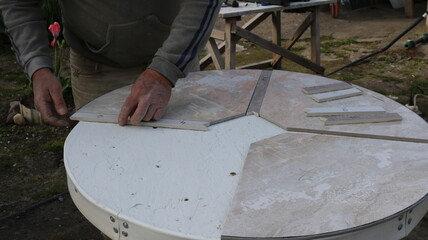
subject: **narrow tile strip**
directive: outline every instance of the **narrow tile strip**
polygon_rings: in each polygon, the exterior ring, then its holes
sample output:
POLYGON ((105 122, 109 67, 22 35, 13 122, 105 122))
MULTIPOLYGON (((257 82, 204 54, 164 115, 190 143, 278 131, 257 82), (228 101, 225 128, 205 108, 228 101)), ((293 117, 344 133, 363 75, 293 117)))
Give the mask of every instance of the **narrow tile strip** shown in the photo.
POLYGON ((248 107, 246 113, 246 115, 255 114, 253 113, 259 114, 265 94, 272 74, 272 71, 265 71, 265 70, 261 72, 261 73, 254 91, 248 107))

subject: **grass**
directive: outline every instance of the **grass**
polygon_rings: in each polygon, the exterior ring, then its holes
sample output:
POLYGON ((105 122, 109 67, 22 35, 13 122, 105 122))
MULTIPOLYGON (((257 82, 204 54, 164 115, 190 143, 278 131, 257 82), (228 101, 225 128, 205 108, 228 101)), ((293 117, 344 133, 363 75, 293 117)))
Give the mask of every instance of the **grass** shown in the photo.
POLYGON ((383 82, 387 82, 400 83, 404 82, 404 80, 394 77, 382 75, 374 73, 369 73, 369 75, 377 79, 379 79, 383 81, 383 82))
POLYGON ((61 179, 52 179, 51 181, 43 183, 43 184, 38 190, 31 195, 31 197, 34 201, 38 201, 51 197, 55 195, 63 192, 67 190, 67 184, 61 179))
POLYGON ((338 58, 342 58, 343 59, 348 57, 349 55, 345 52, 333 52, 334 55, 338 58))
POLYGON ((325 46, 321 46, 320 48, 320 52, 324 54, 328 54, 333 53, 335 52, 330 48, 325 46))
POLYGON ((303 52, 302 51, 307 49, 307 47, 305 46, 294 46, 291 48, 292 52, 297 53, 303 52))
POLYGON ((416 70, 421 70, 426 69, 426 67, 428 64, 428 59, 424 59, 417 57, 415 57, 410 60, 412 61, 409 61, 409 66, 408 64, 409 69, 416 70))
POLYGON ((350 52, 354 52, 354 53, 358 52, 358 49, 354 49, 349 47, 343 47, 343 50, 350 52))
POLYGON ((51 152, 56 153, 62 153, 65 140, 64 136, 59 138, 55 138, 47 142, 41 146, 41 148, 42 150, 51 152))
POLYGON ((332 47, 338 47, 346 45, 357 44, 358 42, 358 41, 352 38, 346 38, 344 39, 339 39, 334 41, 328 42, 326 44, 331 46, 332 47))
MULTIPOLYGON (((348 46, 352 44, 356 44, 359 42, 358 41, 352 38, 338 39, 334 39, 334 38, 330 36, 326 38, 324 37, 320 40, 322 41, 320 49, 321 49, 321 53, 327 54, 332 53, 339 54, 337 51, 340 47, 344 46, 348 46)), ((346 55, 340 52, 340 57, 344 57, 346 55)))
MULTIPOLYGON (((323 35, 325 36, 320 36, 320 38, 321 42, 330 41, 334 40, 334 37, 330 35, 323 35)), ((308 41, 310 41, 310 38, 308 38, 308 41)))
POLYGON ((348 74, 340 76, 340 78, 338 79, 348 82, 350 82, 361 79, 362 77, 361 75, 357 74, 348 74))
POLYGON ((428 80, 426 77, 422 77, 418 76, 420 77, 415 78, 415 80, 411 81, 410 86, 410 90, 411 88, 412 93, 416 94, 417 93, 421 93, 427 95, 428 95, 428 80))

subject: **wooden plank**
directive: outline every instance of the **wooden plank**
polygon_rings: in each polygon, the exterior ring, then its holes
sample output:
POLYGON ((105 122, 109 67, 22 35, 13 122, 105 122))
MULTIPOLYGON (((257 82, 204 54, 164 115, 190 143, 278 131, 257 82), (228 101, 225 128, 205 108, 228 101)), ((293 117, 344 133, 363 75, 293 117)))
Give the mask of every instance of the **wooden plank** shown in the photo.
POLYGON ((324 123, 326 125, 336 125, 349 124, 370 123, 388 122, 393 121, 400 121, 403 119, 402 118, 399 114, 395 113, 370 113, 368 114, 354 114, 335 116, 328 116, 320 118, 324 123))
POLYGON ((314 14, 313 19, 311 26, 311 60, 319 66, 321 62, 320 53, 320 8, 319 6, 315 7, 312 13, 313 16, 314 14))
MULTIPOLYGON (((313 19, 313 14, 309 14, 301 24, 296 30, 293 35, 290 39, 286 41, 284 49, 290 50, 294 45, 300 38, 307 29, 311 26, 313 19)), ((283 57, 278 55, 273 58, 272 65, 274 65, 282 59, 282 58, 283 57)))
MULTIPOLYGON (((269 16, 270 16, 270 13, 259 13, 243 25, 242 28, 243 28, 250 31, 252 30, 262 22, 269 16)), ((200 68, 203 69, 213 62, 211 55, 208 54, 200 60, 200 68)), ((224 53, 226 48, 226 43, 224 42, 218 45, 218 49, 220 53, 224 53)), ((236 35, 236 41, 239 41, 240 37, 236 35)))
POLYGON ((242 26, 242 28, 247 30, 250 31, 254 29, 256 27, 268 17, 272 14, 270 13, 259 13, 254 17, 252 18, 242 26))
POLYGON ((226 45, 225 52, 225 69, 234 69, 236 64, 235 65, 236 59, 236 45, 237 39, 235 34, 236 24, 236 19, 234 18, 230 18, 232 19, 227 19, 225 25, 225 41, 226 45))
MULTIPOLYGON (((157 127, 162 128, 167 128, 188 130, 207 131, 209 124, 208 122, 193 121, 183 120, 161 119, 157 121, 151 121, 147 122, 143 121, 135 126, 157 127)), ((118 123, 118 116, 111 114, 97 114, 91 113, 77 112, 71 116, 70 119, 78 121, 94 122, 109 123, 118 123)), ((134 125, 128 121, 127 125, 134 125)))
POLYGON ((327 84, 314 86, 309 87, 305 87, 302 89, 303 93, 308 94, 313 94, 327 92, 339 90, 342 90, 352 88, 352 85, 348 83, 344 82, 340 82, 340 83, 327 84))
POLYGON ((415 17, 414 16, 414 0, 405 0, 404 3, 404 8, 406 17, 411 18, 415 17))
MULTIPOLYGON (((203 70, 210 65, 213 61, 212 56, 209 54, 207 54, 199 61, 200 69, 203 70)), ((224 53, 225 47, 225 43, 223 42, 218 45, 218 49, 220 53, 224 53)))
POLYGON ((264 97, 266 93, 267 87, 268 87, 272 71, 262 71, 259 78, 255 89, 247 110, 245 114, 259 113, 261 108, 264 97))
POLYGON ((224 41, 225 39, 225 35, 224 31, 216 30, 218 29, 213 29, 211 33, 211 36, 209 37, 216 39, 224 41))
POLYGON ((285 47, 286 49, 290 49, 300 38, 303 34, 311 25, 314 19, 314 15, 313 14, 309 14, 298 28, 290 39, 286 42, 285 47))
MULTIPOLYGON (((271 16, 272 24, 272 43, 277 44, 275 45, 281 46, 281 12, 279 11, 277 11, 272 13, 272 18, 271 16)), ((273 69, 280 69, 281 67, 281 61, 276 61, 272 66, 273 69)), ((273 54, 273 58, 281 56, 274 53, 273 54)))
POLYGON ((276 11, 281 11, 285 9, 285 7, 280 5, 276 5, 260 6, 260 2, 259 0, 259 5, 257 6, 253 3, 238 2, 240 6, 235 8, 233 7, 221 8, 221 9, 219 13, 219 17, 224 18, 239 17, 247 15, 265 13, 270 13, 276 11))
POLYGON ((386 112, 384 108, 380 106, 366 106, 364 107, 332 107, 310 108, 305 108, 304 111, 306 112, 306 116, 308 117, 329 116, 340 115, 357 114, 378 113, 386 112))
POLYGON ((324 72, 324 68, 294 53, 274 44, 271 42, 262 38, 257 35, 237 26, 236 29, 236 34, 241 37, 246 39, 270 51, 278 54, 292 61, 313 71, 321 74, 324 72))
POLYGON ((354 88, 350 88, 352 89, 348 89, 330 92, 323 93, 312 95, 312 98, 317 102, 324 102, 334 100, 351 97, 354 96, 361 95, 363 92, 358 89, 354 88))
MULTIPOLYGON (((240 7, 236 8, 228 7, 220 9, 219 16, 221 18, 227 18, 247 15, 267 12, 280 11, 296 9, 308 8, 316 6, 327 5, 333 2, 332 0, 313 0, 309 1, 290 1, 290 5, 286 7, 281 5, 276 5, 260 6, 260 4, 256 7, 254 3, 238 2, 240 7)), ((262 1, 255 1, 260 3, 262 1)))
POLYGON ((225 68, 225 64, 221 55, 217 47, 217 43, 216 43, 215 39, 211 38, 210 37, 206 46, 209 53, 212 58, 214 64, 217 70, 223 69, 225 68))
POLYGON ((272 67, 271 63, 272 61, 272 59, 268 59, 270 60, 266 60, 255 63, 250 63, 252 64, 243 65, 236 68, 238 69, 263 69, 272 67))

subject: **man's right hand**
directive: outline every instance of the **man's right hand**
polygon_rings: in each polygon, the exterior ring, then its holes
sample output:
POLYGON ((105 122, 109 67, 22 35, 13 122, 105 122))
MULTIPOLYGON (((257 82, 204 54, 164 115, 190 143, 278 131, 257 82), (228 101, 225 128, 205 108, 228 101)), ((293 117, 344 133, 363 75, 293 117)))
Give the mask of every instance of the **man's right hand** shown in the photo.
POLYGON ((56 126, 67 126, 69 125, 67 113, 68 113, 67 107, 62 95, 62 89, 61 84, 57 78, 53 74, 49 68, 43 68, 38 70, 34 73, 32 77, 33 87, 34 96, 35 108, 40 112, 44 122, 56 126))

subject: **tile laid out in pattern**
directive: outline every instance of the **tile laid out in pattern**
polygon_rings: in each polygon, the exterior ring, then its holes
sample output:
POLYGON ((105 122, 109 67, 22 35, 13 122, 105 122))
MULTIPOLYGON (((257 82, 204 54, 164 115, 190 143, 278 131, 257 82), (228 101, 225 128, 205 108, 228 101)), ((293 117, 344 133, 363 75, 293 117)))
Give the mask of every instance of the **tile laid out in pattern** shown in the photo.
POLYGON ((400 104, 391 100, 380 94, 358 87, 365 94, 358 96, 319 103, 312 100, 310 96, 295 89, 301 89, 308 86, 337 83, 337 80, 318 76, 299 73, 279 71, 273 71, 270 81, 260 112, 261 117, 288 130, 293 131, 364 137, 375 138, 381 138, 397 140, 420 142, 428 142, 428 124, 416 114, 400 104), (306 116, 305 109, 310 108, 348 108, 353 106, 366 107, 378 106, 383 108, 386 112, 399 114, 403 120, 399 121, 376 123, 351 124, 339 125, 331 125, 325 126, 323 122, 316 118, 306 116))
POLYGON ((395 121, 401 121, 402 119, 400 115, 396 113, 370 113, 366 114, 352 114, 346 115, 330 116, 326 116, 321 118, 325 125, 332 125, 349 124, 372 123, 386 122, 395 121))
POLYGON ((380 113, 385 112, 384 108, 380 106, 376 106, 356 107, 352 106, 350 107, 327 107, 309 108, 305 108, 304 110, 306 114, 306 116, 310 117, 327 116, 355 114, 380 113))
MULTIPOLYGON (((212 124, 245 115, 247 109, 259 77, 261 70, 250 70, 240 71, 232 70, 230 71, 208 71, 191 73, 185 78, 178 81, 173 91, 168 107, 167 111, 163 118, 171 120, 181 120, 201 122, 207 122, 212 124)), ((130 92, 130 85, 113 91, 94 100, 77 111, 72 117, 76 120, 87 120, 91 117, 93 121, 104 122, 117 122, 117 117, 124 101, 130 92), (81 118, 84 115, 86 119, 81 118)))
POLYGON ((327 84, 323 85, 319 85, 308 87, 306 87, 302 88, 302 91, 306 94, 312 94, 328 92, 332 91, 341 90, 352 88, 352 85, 348 83, 344 82, 339 82, 337 83, 327 84))
MULTIPOLYGON (((299 90, 310 86, 335 84, 340 82, 336 80, 314 75, 282 71, 273 71, 262 99, 257 99, 262 105, 257 115, 285 129, 296 131, 324 133, 336 135, 347 135, 421 142, 428 142, 428 125, 423 119, 403 106, 381 95, 362 88, 356 89, 363 95, 319 103, 311 99, 312 95, 308 95, 299 90), (323 122, 318 119, 307 117, 304 109, 319 108, 350 108, 356 106, 366 108, 377 106, 383 108, 385 112, 399 114, 403 120, 390 122, 353 124, 331 125, 325 126, 323 122)), ((210 125, 245 115, 254 97, 257 84, 260 80, 262 70, 229 70, 227 71, 207 71, 191 73, 188 77, 179 80, 173 92, 167 111, 163 118, 169 120, 181 120, 199 122, 210 125)), ((90 116, 94 121, 115 122, 123 102, 130 91, 130 85, 116 90, 98 98, 81 108, 73 117, 78 120, 79 114, 86 117, 90 116)))
POLYGON ((287 132, 252 144, 248 153, 228 216, 223 228, 222 235, 229 236, 268 238, 291 236, 306 236, 349 229, 381 220, 410 206, 424 197, 428 191, 427 180, 428 162, 426 158, 428 151, 425 144, 362 138, 287 132))
POLYGON ((363 92, 355 88, 351 88, 349 89, 341 90, 328 92, 316 94, 312 95, 312 99, 313 99, 317 102, 323 102, 335 100, 345 98, 356 96, 363 94, 363 92))

